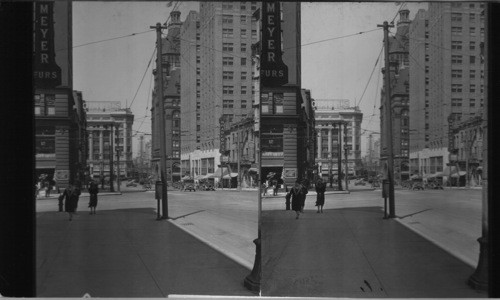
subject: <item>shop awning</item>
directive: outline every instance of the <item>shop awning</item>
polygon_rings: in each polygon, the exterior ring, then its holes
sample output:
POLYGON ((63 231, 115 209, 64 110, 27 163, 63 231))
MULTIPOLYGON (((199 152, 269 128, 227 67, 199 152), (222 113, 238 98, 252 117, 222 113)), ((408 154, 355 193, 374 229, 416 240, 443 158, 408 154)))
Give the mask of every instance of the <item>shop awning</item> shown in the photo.
POLYGON ((460 171, 457 173, 455 173, 451 175, 451 177, 456 178, 460 176, 465 176, 466 174, 466 172, 464 171, 460 171))
POLYGON ((238 176, 238 173, 231 173, 230 175, 228 174, 222 177, 225 179, 230 179, 232 176, 233 178, 238 176))
POLYGON ((247 171, 252 172, 258 173, 259 169, 258 171, 258 168, 251 168, 247 171))
POLYGON ((455 174, 459 171, 458 170, 456 166, 447 166, 443 171, 443 175, 448 176, 450 176, 451 174, 455 174))
POLYGON ((441 177, 443 177, 444 173, 442 172, 438 172, 436 173, 432 174, 428 177, 430 178, 441 177))
POLYGON ((185 176, 180 179, 182 180, 192 180, 193 178, 189 176, 185 176))
POLYGON ((229 173, 227 168, 218 168, 215 173, 212 174, 207 177, 210 178, 220 178, 221 176, 221 169, 223 169, 223 173, 222 171, 223 176, 228 174, 229 173))

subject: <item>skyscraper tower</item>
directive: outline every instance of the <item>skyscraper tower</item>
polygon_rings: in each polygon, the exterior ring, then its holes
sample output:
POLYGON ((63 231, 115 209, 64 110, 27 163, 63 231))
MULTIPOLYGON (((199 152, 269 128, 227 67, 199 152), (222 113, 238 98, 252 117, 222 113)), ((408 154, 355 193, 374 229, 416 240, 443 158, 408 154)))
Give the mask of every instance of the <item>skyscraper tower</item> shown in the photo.
POLYGON ((256 2, 200 2, 200 13, 190 12, 182 27, 181 34, 181 59, 182 128, 182 170, 188 170, 192 176, 203 177, 214 173, 220 163, 220 140, 221 126, 226 126, 252 115, 252 102, 253 98, 252 77, 251 44, 257 41, 257 24, 252 15, 258 6, 256 2))

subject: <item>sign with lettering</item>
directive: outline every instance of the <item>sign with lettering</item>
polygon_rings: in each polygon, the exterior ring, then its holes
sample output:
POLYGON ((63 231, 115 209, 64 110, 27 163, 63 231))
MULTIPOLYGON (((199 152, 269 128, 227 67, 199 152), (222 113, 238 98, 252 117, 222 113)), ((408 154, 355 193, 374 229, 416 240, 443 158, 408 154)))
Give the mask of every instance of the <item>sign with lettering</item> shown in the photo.
POLYGON ((34 2, 35 15, 34 16, 34 60, 33 71, 35 87, 40 88, 54 88, 61 85, 61 68, 55 63, 54 36, 54 2, 34 2))
POLYGON ((281 25, 280 2, 276 1, 270 2, 263 1, 262 4, 262 46, 261 55, 260 78, 262 85, 266 87, 270 87, 281 86, 288 83, 288 67, 283 63, 282 56, 282 38, 281 25))
POLYGON ((225 121, 225 117, 223 116, 222 115, 219 119, 219 123, 220 133, 219 131, 220 144, 219 153, 223 154, 226 150, 226 138, 224 133, 225 129, 226 122, 225 121))

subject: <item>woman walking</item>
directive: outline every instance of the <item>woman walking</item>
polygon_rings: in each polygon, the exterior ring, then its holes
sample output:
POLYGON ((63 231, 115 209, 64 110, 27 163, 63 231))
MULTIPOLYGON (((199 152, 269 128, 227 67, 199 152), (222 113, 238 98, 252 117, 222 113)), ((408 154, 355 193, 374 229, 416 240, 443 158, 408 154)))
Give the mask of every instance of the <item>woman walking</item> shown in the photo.
POLYGON ((319 178, 316 183, 315 185, 315 189, 317 194, 316 207, 317 205, 317 213, 323 213, 323 209, 324 201, 325 201, 324 194, 326 189, 326 185, 325 184, 321 178, 319 178))
POLYGON ((291 199, 292 208, 296 213, 296 218, 297 220, 302 209, 303 201, 303 196, 302 187, 299 181, 296 181, 294 186, 286 197, 291 199))
POLYGON ((89 202, 90 213, 88 214, 96 214, 96 208, 98 200, 97 195, 99 191, 98 188, 97 184, 93 181, 91 181, 90 183, 89 190, 88 188, 90 197, 89 202))
POLYGON ((80 192, 79 188, 70 184, 64 193, 65 197, 65 201, 64 205, 65 207, 65 211, 68 212, 69 216, 69 221, 72 221, 73 215, 74 214, 76 214, 76 210, 80 194, 80 192))

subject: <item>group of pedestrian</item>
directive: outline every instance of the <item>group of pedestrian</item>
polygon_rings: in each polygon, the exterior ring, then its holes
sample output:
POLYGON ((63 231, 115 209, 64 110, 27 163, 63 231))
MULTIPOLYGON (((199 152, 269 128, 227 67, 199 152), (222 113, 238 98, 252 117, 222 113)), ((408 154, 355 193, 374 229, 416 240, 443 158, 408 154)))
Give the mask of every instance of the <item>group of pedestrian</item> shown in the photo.
MULTIPOLYGON (((299 219, 300 213, 304 213, 305 201, 307 196, 309 183, 306 179, 302 182, 297 180, 291 190, 287 193, 285 198, 286 210, 290 210, 290 203, 291 205, 291 209, 296 212, 296 219, 299 219)), ((326 184, 321 180, 323 179, 318 179, 315 185, 317 196, 315 207, 316 205, 318 209, 316 213, 323 213, 323 208, 325 200, 324 195, 326 188, 326 184)))
MULTIPOLYGON (((69 221, 72 221, 74 214, 78 214, 76 212, 78 206, 79 198, 81 191, 80 184, 76 183, 77 184, 69 184, 67 188, 59 195, 58 202, 59 208, 59 212, 63 212, 63 205, 64 207, 64 211, 69 214, 69 221)), ((88 186, 88 191, 90 196, 89 201, 90 214, 96 214, 97 199, 97 195, 99 191, 97 183, 93 181, 91 181, 88 186)))
POLYGON ((269 189, 271 188, 273 191, 273 196, 278 196, 279 186, 278 180, 274 179, 272 180, 267 180, 263 183, 262 187, 263 191, 263 196, 266 196, 269 189))

